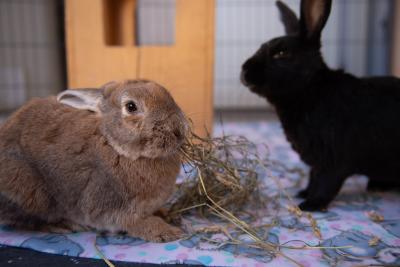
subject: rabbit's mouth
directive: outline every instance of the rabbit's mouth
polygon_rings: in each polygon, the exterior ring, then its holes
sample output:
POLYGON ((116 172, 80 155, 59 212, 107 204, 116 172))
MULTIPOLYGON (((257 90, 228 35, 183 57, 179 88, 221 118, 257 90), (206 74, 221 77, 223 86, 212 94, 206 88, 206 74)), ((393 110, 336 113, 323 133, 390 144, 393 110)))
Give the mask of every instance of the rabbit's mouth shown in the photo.
POLYGON ((240 81, 245 87, 249 87, 251 86, 247 81, 245 77, 245 75, 246 71, 242 70, 244 71, 241 71, 240 77, 240 81))
POLYGON ((248 71, 243 70, 241 73, 240 80, 242 84, 246 87, 250 89, 257 87, 256 82, 254 82, 254 78, 249 75, 248 71))
POLYGON ((177 152, 182 146, 184 141, 183 135, 180 132, 179 134, 175 132, 174 131, 173 136, 172 136, 168 138, 163 138, 158 147, 158 148, 162 153, 163 154, 173 154, 177 152))
POLYGON ((242 84, 246 87, 252 92, 262 97, 265 97, 265 95, 269 88, 260 77, 254 76, 254 74, 250 75, 249 71, 243 70, 242 70, 240 79, 242 84))
POLYGON ((149 137, 145 143, 144 141, 141 145, 142 154, 146 157, 154 158, 165 157, 178 153, 179 150, 183 144, 184 140, 184 136, 181 132, 174 132, 170 133, 163 133, 162 135, 158 136, 149 137))
POLYGON ((243 85, 251 90, 251 91, 255 92, 259 91, 256 89, 262 87, 263 81, 263 80, 261 77, 255 76, 255 74, 250 71, 242 70, 240 77, 240 80, 243 85))

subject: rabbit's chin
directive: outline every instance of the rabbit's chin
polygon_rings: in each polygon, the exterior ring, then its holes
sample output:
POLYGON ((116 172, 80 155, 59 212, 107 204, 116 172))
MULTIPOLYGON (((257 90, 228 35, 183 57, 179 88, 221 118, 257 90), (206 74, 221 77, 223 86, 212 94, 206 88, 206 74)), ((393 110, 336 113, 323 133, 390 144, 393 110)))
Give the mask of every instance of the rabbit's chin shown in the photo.
POLYGON ((151 158, 164 158, 169 157, 178 153, 180 148, 182 145, 178 143, 175 143, 171 144, 171 143, 167 145, 161 144, 163 145, 150 146, 143 151, 142 154, 144 157, 151 158))
POLYGON ((252 92, 258 95, 258 96, 265 97, 266 97, 266 94, 268 90, 268 88, 264 86, 248 85, 247 88, 252 92))
POLYGON ((175 155, 179 152, 178 151, 177 149, 168 149, 166 150, 158 149, 156 150, 152 150, 144 151, 142 154, 143 157, 152 159, 161 158, 167 158, 171 156, 175 155))
POLYGON ((149 138, 153 140, 151 141, 143 142, 143 144, 139 141, 128 143, 121 144, 121 143, 108 136, 108 142, 115 152, 120 155, 128 158, 132 160, 135 160, 141 157, 154 159, 157 158, 163 158, 168 157, 172 155, 176 155, 181 147, 183 142, 172 140, 161 140, 157 138, 149 138))
POLYGON ((145 158, 155 159, 158 158, 164 158, 172 156, 177 154, 180 146, 170 146, 166 148, 162 147, 158 147, 150 146, 140 150, 139 148, 135 149, 125 147, 118 144, 116 144, 110 143, 113 148, 118 154, 128 158, 132 160, 135 160, 142 157, 145 158))
POLYGON ((267 90, 262 86, 256 85, 247 81, 244 77, 244 75, 242 71, 241 78, 241 83, 246 87, 252 92, 258 95, 263 96, 264 96, 264 92, 267 90))

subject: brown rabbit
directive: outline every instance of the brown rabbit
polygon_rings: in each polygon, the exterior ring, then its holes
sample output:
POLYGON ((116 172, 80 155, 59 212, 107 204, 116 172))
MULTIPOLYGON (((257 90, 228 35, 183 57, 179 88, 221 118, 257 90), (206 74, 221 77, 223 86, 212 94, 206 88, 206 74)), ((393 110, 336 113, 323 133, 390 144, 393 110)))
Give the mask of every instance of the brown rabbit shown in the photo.
POLYGON ((150 241, 160 242, 178 239, 183 234, 180 229, 168 224, 159 217, 153 215, 166 201, 174 191, 176 178, 179 172, 181 160, 178 151, 188 130, 188 124, 183 113, 166 89, 151 81, 140 80, 136 81, 111 82, 98 89, 67 90, 54 97, 42 99, 33 99, 13 114, 0 128, 0 223, 30 229, 51 230, 92 228, 114 232, 124 231, 131 235, 150 241))

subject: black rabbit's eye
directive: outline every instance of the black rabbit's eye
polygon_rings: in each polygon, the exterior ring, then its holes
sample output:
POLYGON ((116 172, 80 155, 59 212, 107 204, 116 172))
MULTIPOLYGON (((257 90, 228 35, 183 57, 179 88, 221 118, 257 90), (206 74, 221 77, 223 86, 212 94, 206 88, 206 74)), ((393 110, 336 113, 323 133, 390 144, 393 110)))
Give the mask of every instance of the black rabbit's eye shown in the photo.
POLYGON ((129 102, 125 104, 126 110, 130 113, 132 113, 136 111, 137 110, 137 106, 136 105, 133 101, 129 101, 129 102))
POLYGON ((285 51, 281 50, 282 51, 279 51, 273 55, 273 58, 276 59, 288 58, 290 57, 290 53, 289 53, 285 51))

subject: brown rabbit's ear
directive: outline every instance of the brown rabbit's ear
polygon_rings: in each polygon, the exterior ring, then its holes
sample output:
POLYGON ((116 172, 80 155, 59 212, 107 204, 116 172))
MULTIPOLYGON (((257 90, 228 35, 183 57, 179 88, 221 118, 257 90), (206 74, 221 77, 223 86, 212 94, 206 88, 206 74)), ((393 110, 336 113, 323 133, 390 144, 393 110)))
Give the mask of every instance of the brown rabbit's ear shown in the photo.
POLYGON ((80 109, 88 110, 99 113, 100 111, 99 104, 103 97, 103 90, 94 88, 87 88, 83 89, 72 89, 64 91, 57 95, 57 100, 61 103, 68 105, 75 108, 80 109))
POLYGON ((103 89, 103 94, 104 98, 108 98, 115 89, 116 88, 120 85, 120 83, 116 81, 111 81, 101 86, 102 91, 103 89))
POLYGON ((299 21, 294 11, 289 8, 286 4, 278 0, 277 2, 276 0, 276 5, 278 9, 280 12, 280 17, 283 24, 285 28, 285 31, 287 35, 291 35, 299 33, 300 28, 299 21))

